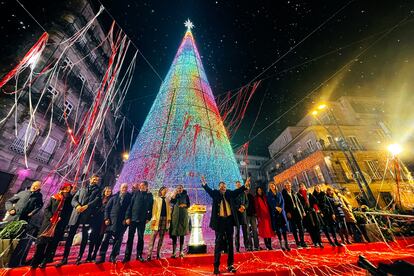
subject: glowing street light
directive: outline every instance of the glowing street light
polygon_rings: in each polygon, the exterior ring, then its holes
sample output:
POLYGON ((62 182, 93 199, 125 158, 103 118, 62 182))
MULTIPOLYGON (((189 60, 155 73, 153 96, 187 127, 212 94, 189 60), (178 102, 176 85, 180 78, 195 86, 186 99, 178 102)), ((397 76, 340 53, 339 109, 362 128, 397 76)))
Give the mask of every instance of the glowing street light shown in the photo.
POLYGON ((402 152, 402 148, 399 144, 393 143, 395 144, 390 144, 387 149, 388 149, 388 150, 394 157, 398 155, 402 152))
POLYGON ((129 153, 128 152, 124 152, 123 154, 122 152, 122 159, 125 163, 129 158, 129 153))
POLYGON ((320 104, 317 108, 320 110, 322 110, 326 108, 328 106, 325 104, 320 104))

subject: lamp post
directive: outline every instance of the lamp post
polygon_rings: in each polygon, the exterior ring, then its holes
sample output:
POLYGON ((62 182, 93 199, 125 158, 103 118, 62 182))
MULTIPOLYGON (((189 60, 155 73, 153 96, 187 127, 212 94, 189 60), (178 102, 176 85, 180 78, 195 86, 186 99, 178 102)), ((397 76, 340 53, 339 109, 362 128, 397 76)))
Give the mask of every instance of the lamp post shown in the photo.
MULTIPOLYGON (((342 140, 339 144, 334 138, 335 145, 341 149, 347 159, 348 162, 354 175, 361 192, 364 198, 367 202, 370 207, 375 206, 375 198, 371 190, 353 153, 351 148, 346 141, 345 136, 336 118, 336 117, 331 108, 330 108, 325 104, 321 104, 316 108, 320 111, 324 110, 328 110, 329 114, 332 118, 339 133, 342 140)), ((315 110, 311 112, 311 113, 318 121, 328 132, 333 138, 334 136, 332 133, 323 123, 317 116, 319 112, 315 110)))
POLYGON ((398 144, 390 144, 387 149, 391 154, 394 166, 395 180, 397 188, 396 203, 397 207, 401 210, 402 205, 401 207, 400 187, 400 169, 399 165, 398 156, 402 151, 402 147, 398 144))

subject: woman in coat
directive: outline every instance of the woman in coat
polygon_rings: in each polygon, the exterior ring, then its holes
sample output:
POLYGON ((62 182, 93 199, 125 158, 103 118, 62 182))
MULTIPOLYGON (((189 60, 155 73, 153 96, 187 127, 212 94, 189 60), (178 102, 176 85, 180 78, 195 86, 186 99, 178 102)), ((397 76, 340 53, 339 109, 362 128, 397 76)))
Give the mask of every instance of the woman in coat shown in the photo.
POLYGON ((168 188, 164 186, 159 189, 158 193, 158 197, 155 198, 153 203, 152 216, 150 223, 150 228, 152 231, 150 245, 148 254, 147 258, 148 262, 152 257, 152 253, 155 242, 157 235, 159 235, 157 250, 157 259, 160 259, 160 252, 163 242, 164 234, 169 228, 171 220, 171 213, 170 200, 166 196, 168 188))
POLYGON ((272 226, 269 206, 265 195, 261 187, 257 187, 256 189, 255 204, 255 208, 257 213, 258 227, 259 236, 264 238, 265 245, 268 250, 272 250, 271 238, 274 236, 274 232, 272 226))
POLYGON ((288 243, 287 234, 287 222, 286 215, 284 209, 284 202, 282 194, 276 190, 276 185, 272 183, 269 186, 269 191, 267 195, 267 199, 270 211, 272 226, 278 237, 281 249, 291 251, 288 243), (285 243, 283 247, 282 240, 282 234, 285 243))
POLYGON ((329 187, 326 190, 327 197, 333 208, 335 216, 335 220, 340 237, 343 244, 348 243, 346 244, 351 244, 348 237, 348 233, 346 224, 345 215, 342 204, 341 200, 334 194, 334 192, 333 188, 329 187))
POLYGON ((305 185, 302 181, 299 185, 299 190, 297 195, 304 209, 306 215, 303 220, 304 220, 304 224, 310 235, 312 241, 315 247, 323 248, 324 247, 322 243, 320 231, 320 224, 319 217, 316 212, 319 212, 319 207, 318 207, 316 198, 312 194, 308 193, 305 185))
POLYGON ((173 243, 173 249, 172 258, 176 258, 177 236, 180 240, 180 251, 179 256, 184 258, 183 248, 184 240, 184 236, 188 234, 189 230, 189 222, 188 209, 190 206, 190 200, 186 190, 185 191, 183 185, 179 184, 171 197, 171 204, 173 205, 170 229, 170 233, 169 233, 173 243))
POLYGON ((87 262, 91 262, 95 260, 100 246, 102 242, 107 226, 104 222, 104 217, 105 211, 107 204, 112 196, 112 189, 110 186, 106 186, 102 192, 102 203, 99 208, 99 209, 95 214, 91 224, 91 229, 92 231, 90 236, 90 240, 88 253, 87 262))
POLYGON ((44 217, 42 225, 40 229, 38 238, 37 239, 36 250, 31 263, 32 268, 41 267, 39 268, 44 268, 48 262, 52 260, 58 243, 63 236, 65 228, 67 224, 73 208, 71 204, 72 197, 71 193, 72 187, 70 183, 64 183, 57 194, 53 195, 50 200, 44 211, 44 217))

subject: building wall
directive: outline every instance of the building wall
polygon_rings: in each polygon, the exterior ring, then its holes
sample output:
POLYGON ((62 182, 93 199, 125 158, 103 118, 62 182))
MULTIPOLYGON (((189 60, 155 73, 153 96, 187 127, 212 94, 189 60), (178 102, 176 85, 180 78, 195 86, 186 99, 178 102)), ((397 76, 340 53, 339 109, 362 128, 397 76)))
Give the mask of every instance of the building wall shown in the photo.
MULTIPOLYGON (((284 135, 298 129, 297 127, 288 127, 269 147, 269 152, 273 153, 271 161, 266 164, 264 170, 268 178, 273 178, 274 183, 280 186, 287 180, 291 181, 295 189, 300 181, 311 187, 317 184, 327 184, 342 189, 346 187, 354 204, 356 204, 356 197, 360 192, 359 188, 346 157, 339 147, 340 141, 343 135, 354 154, 355 158, 375 196, 379 201, 380 206, 388 205, 388 197, 394 197, 397 192, 391 159, 386 147, 391 139, 389 130, 386 126, 388 118, 383 107, 384 100, 359 97, 342 97, 336 102, 330 102, 329 105, 335 117, 329 112, 318 112, 318 119, 308 115, 304 117, 298 124, 303 129, 287 141, 284 135), (335 123, 335 118, 342 132, 341 133, 335 123)), ((414 201, 412 179, 408 171, 404 171, 401 175, 403 184, 400 185, 401 201, 406 208, 413 208, 414 201)))
MULTIPOLYGON (((42 192, 45 198, 56 191, 62 180, 59 174, 53 173, 64 153, 68 142, 68 130, 62 115, 65 109, 65 102, 72 105, 72 110, 66 109, 71 126, 77 119, 78 123, 92 103, 93 94, 100 82, 104 72, 110 51, 109 45, 104 41, 102 49, 97 49, 95 54, 90 55, 90 51, 106 38, 99 22, 95 22, 93 28, 86 34, 86 38, 77 43, 69 49, 63 58, 62 65, 72 69, 70 73, 62 71, 60 75, 67 75, 66 79, 60 78, 50 87, 45 87, 45 79, 41 77, 34 82, 32 89, 32 94, 35 99, 39 97, 41 91, 46 88, 50 90, 43 99, 35 118, 36 122, 33 140, 26 152, 28 166, 26 169, 25 162, 24 147, 19 132, 29 120, 27 98, 27 94, 20 102, 17 109, 0 127, 0 178, 5 181, 1 185, 9 187, 2 190, 1 207, 6 198, 30 185, 33 180, 42 180, 45 184, 42 188, 42 192), (56 94, 55 99, 53 121, 49 137, 57 143, 54 147, 50 146, 45 150, 44 142, 49 130, 52 93, 56 94), (88 52, 89 56, 85 57, 88 52)), ((87 1, 78 1, 76 5, 67 5, 60 15, 56 15, 56 20, 49 23, 48 30, 50 37, 48 44, 39 62, 39 68, 60 56, 62 52, 62 46, 56 47, 56 45, 65 40, 86 24, 94 15, 93 9, 87 1)), ((103 162, 103 158, 111 147, 117 131, 117 127, 113 116, 108 116, 105 121, 105 138, 99 137, 97 149, 92 171, 96 171, 103 162)), ((104 185, 111 185, 115 183, 115 179, 118 172, 118 165, 109 165, 101 172, 104 185)), ((4 107, 0 112, 1 119, 7 116, 7 112, 14 103, 14 97, 2 97, 0 104, 4 107)), ((109 158, 115 164, 121 164, 118 154, 114 153, 109 158)), ((16 52, 16 62, 26 53, 16 52)), ((33 43, 31 37, 17 43, 33 43)), ((13 87, 6 88, 12 91, 13 87)))

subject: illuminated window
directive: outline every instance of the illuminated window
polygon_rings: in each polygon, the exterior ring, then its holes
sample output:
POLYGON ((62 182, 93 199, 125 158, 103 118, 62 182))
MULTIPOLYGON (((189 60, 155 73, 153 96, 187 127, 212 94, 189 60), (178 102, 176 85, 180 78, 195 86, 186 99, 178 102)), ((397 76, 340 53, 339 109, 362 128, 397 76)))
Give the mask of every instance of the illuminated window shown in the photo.
POLYGON ((382 175, 380 171, 379 165, 377 160, 367 160, 365 161, 368 167, 370 172, 370 176, 374 179, 382 179, 382 175))
POLYGON ((317 165, 314 167, 314 171, 316 176, 318 180, 318 183, 324 183, 325 181, 323 174, 319 165, 317 165))
POLYGON ((313 152, 314 150, 314 145, 312 140, 308 140, 306 143, 307 147, 309 150, 309 151, 313 152))
POLYGON ((55 97, 60 93, 51 85, 50 84, 47 88, 47 91, 52 94, 53 97, 55 97))
POLYGON ((349 136, 348 139, 350 143, 351 148, 355 150, 361 150, 363 149, 358 140, 355 136, 349 136))

